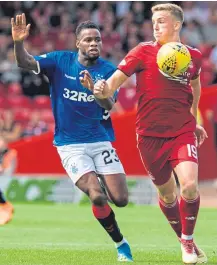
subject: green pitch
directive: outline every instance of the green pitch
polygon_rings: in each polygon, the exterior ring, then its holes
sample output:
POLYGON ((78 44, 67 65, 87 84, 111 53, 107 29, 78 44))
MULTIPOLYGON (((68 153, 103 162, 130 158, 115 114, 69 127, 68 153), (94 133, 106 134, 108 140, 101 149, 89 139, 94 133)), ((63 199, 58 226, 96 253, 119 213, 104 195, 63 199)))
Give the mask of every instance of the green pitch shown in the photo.
MULTIPOLYGON (((68 204, 60 205, 33 205, 17 204, 15 207, 15 216, 13 221, 9 224, 0 228, 0 264, 3 265, 106 265, 121 264, 116 261, 116 251, 112 242, 105 232, 95 220, 89 206, 77 206, 68 204)), ((175 235, 165 220, 158 207, 144 206, 130 206, 124 209, 115 209, 116 215, 122 231, 130 243, 134 257, 134 265, 145 265, 152 264, 155 265, 177 265, 181 264, 181 258, 180 247, 175 235)), ((196 231, 196 240, 199 246, 206 251, 209 259, 209 264, 217 264, 217 213, 216 209, 201 209, 196 231)))

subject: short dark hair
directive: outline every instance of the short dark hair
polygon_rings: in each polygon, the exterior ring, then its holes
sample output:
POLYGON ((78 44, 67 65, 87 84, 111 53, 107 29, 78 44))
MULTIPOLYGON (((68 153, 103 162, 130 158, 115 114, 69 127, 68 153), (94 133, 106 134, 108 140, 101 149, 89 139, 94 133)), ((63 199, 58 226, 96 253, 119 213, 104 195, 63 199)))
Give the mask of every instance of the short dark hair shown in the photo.
POLYGON ((100 31, 100 29, 94 22, 90 21, 85 21, 81 23, 77 26, 76 31, 76 37, 78 38, 79 35, 82 30, 87 29, 98 29, 96 30, 100 31))

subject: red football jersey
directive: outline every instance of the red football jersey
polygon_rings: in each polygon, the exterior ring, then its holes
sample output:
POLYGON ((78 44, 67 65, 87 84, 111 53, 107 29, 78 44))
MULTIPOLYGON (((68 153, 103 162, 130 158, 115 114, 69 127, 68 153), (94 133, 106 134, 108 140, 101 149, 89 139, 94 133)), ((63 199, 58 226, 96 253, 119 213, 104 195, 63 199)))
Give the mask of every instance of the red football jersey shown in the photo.
POLYGON ((156 42, 143 42, 130 51, 121 62, 117 68, 130 77, 134 73, 136 73, 137 85, 138 103, 136 123, 137 133, 144 136, 163 137, 174 137, 186 132, 194 132, 196 128, 196 122, 194 117, 190 111, 192 105, 193 99, 192 89, 190 85, 190 80, 195 79, 200 75, 202 57, 199 50, 187 46, 192 57, 192 61, 187 71, 177 77, 168 76, 160 72, 156 61, 156 57, 161 45, 156 42))

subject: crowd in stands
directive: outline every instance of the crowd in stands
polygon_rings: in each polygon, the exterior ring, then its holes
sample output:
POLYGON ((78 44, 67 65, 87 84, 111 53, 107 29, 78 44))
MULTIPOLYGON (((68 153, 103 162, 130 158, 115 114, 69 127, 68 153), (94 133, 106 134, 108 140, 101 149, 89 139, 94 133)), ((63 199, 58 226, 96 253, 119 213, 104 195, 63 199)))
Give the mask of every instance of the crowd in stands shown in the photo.
MULTIPOLYGON (((25 13, 28 21, 31 25, 30 35, 25 44, 27 50, 33 55, 37 55, 46 53, 56 50, 67 50, 76 51, 75 40, 76 40, 75 31, 78 24, 86 20, 92 20, 100 26, 102 35, 103 45, 102 57, 106 58, 117 65, 130 49, 136 46, 139 42, 153 40, 151 16, 151 6, 156 2, 146 1, 131 2, 125 1, 114 1, 110 2, 102 1, 96 2, 92 1, 84 2, 73 1, 53 2, 39 1, 41 2, 29 1, 9 1, 0 3, 0 111, 0 134, 8 135, 7 137, 11 142, 25 136, 37 135, 52 129, 54 125, 50 105, 48 79, 43 75, 34 75, 33 73, 17 68, 13 52, 13 44, 11 36, 11 28, 10 19, 17 14, 25 13)), ((201 50, 203 56, 203 60, 201 78, 202 86, 205 87, 217 82, 217 2, 204 1, 200 2, 186 1, 181 2, 173 2, 182 6, 185 16, 184 26, 181 35, 183 43, 188 44, 201 50)), ((122 114, 124 111, 134 109, 136 103, 135 80, 134 76, 124 84, 125 89, 120 89, 118 104, 115 110, 122 114)))

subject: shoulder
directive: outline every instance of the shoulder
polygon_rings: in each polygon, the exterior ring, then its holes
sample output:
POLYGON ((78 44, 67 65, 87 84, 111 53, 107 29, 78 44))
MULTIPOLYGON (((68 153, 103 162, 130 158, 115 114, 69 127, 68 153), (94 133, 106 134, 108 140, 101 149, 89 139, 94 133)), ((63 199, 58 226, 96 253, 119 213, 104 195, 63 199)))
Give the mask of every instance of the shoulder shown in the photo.
POLYGON ((156 45, 156 43, 152 41, 148 41, 150 42, 142 42, 138 45, 141 45, 141 47, 147 47, 145 48, 149 47, 152 48, 150 47, 155 47, 156 45))
MULTIPOLYGON (((190 67, 191 67, 195 66, 195 70, 197 71, 196 77, 198 77, 199 73, 200 73, 202 64, 202 53, 197 49, 190 46, 187 46, 186 44, 186 46, 188 49, 191 55, 191 60, 190 67)), ((196 78, 191 78, 194 79, 196 78)))
POLYGON ((188 49, 191 55, 192 61, 192 63, 197 67, 195 68, 200 69, 202 64, 202 53, 197 49, 190 46, 187 46, 186 44, 186 46, 188 49))
POLYGON ((114 64, 105 59, 101 57, 98 59, 98 65, 99 63, 100 67, 103 67, 109 71, 116 70, 117 68, 114 64))
POLYGON ((140 55, 141 53, 143 54, 147 51, 155 47, 155 43, 152 41, 148 41, 150 42, 141 42, 136 46, 128 53, 131 55, 140 55))
POLYGON ((40 57, 45 58, 53 58, 57 59, 64 58, 75 58, 77 53, 78 52, 64 51, 55 51, 45 54, 40 55, 40 57))
POLYGON ((201 59, 202 57, 202 53, 196 48, 194 48, 190 46, 186 45, 186 46, 188 49, 191 55, 192 59, 195 59, 193 58, 197 59, 201 59))

